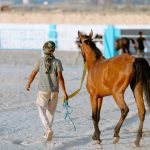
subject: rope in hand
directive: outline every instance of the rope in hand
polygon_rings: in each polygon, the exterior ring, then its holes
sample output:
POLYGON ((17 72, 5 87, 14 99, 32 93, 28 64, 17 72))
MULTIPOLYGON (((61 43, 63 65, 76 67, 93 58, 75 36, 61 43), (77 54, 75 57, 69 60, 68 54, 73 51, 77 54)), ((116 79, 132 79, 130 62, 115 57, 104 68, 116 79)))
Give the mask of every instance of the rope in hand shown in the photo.
POLYGON ((64 117, 66 121, 68 117, 69 121, 70 120, 74 128, 74 131, 76 131, 76 128, 74 123, 70 116, 70 115, 73 111, 71 107, 71 106, 68 105, 68 101, 66 100, 65 100, 63 105, 66 110, 65 117, 64 117))
POLYGON ((83 82, 86 74, 86 64, 84 64, 84 69, 83 70, 82 77, 80 85, 80 88, 78 89, 70 95, 68 96, 68 100, 66 100, 63 98, 62 99, 62 103, 64 107, 66 110, 65 117, 65 121, 68 117, 69 119, 73 125, 74 127, 75 132, 76 130, 76 128, 74 123, 70 116, 70 115, 73 111, 71 107, 68 105, 68 101, 69 99, 77 95, 81 89, 82 87, 83 82))

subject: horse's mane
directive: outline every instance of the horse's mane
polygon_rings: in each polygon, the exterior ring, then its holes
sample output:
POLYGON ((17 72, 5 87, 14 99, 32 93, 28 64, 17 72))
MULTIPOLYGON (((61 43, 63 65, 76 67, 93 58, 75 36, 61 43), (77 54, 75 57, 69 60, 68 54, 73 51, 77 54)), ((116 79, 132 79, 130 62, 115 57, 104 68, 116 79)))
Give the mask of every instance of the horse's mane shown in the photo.
POLYGON ((95 53, 96 60, 98 60, 102 55, 103 57, 103 55, 100 49, 96 47, 96 45, 91 39, 87 39, 86 41, 85 39, 85 43, 89 45, 94 53, 95 53))

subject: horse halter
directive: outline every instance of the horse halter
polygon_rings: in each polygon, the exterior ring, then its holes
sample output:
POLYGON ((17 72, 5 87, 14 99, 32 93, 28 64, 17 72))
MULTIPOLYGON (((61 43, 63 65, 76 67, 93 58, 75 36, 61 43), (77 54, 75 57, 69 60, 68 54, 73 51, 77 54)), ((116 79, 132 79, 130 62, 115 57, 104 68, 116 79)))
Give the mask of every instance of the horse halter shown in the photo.
POLYGON ((83 41, 85 44, 85 41, 89 41, 93 40, 89 37, 86 37, 83 41))
POLYGON ((85 35, 82 35, 82 39, 83 39, 82 41, 80 37, 79 41, 81 44, 86 41, 88 40, 92 40, 89 36, 85 35))

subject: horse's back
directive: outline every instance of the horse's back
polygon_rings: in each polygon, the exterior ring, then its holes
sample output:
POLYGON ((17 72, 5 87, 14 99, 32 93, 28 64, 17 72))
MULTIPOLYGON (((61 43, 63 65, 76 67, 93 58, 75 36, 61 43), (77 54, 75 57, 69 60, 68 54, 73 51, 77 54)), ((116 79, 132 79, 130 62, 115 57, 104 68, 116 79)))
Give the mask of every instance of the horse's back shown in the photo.
MULTIPOLYGON (((119 80, 121 76, 123 79, 123 77, 125 78, 127 77, 128 79, 128 76, 132 76, 132 75, 134 72, 133 68, 133 64, 135 60, 135 57, 132 56, 128 54, 124 54, 117 56, 110 59, 107 60, 109 61, 106 61, 105 67, 106 65, 107 74, 104 75, 108 78, 106 79, 113 80, 119 80)), ((105 72, 105 69, 104 70, 105 72)))
POLYGON ((118 55, 112 58, 113 59, 118 59, 122 58, 129 61, 134 62, 135 58, 134 56, 127 54, 123 53, 125 54, 119 55, 118 55))
POLYGON ((101 71, 108 69, 114 72, 115 71, 117 71, 117 68, 119 73, 123 68, 123 70, 128 69, 133 67, 133 62, 135 61, 135 57, 131 56, 133 55, 125 54, 121 54, 123 55, 119 55, 109 59, 106 59, 102 61, 99 63, 97 61, 96 65, 93 65, 96 67, 101 71), (127 67, 129 68, 124 68, 127 67))
POLYGON ((120 68, 122 64, 123 66, 122 67, 126 66, 127 65, 131 65, 131 67, 134 61, 135 61, 135 57, 131 55, 127 54, 121 54, 123 55, 119 55, 107 60, 109 64, 114 65, 115 65, 119 66, 120 64, 120 68))
POLYGON ((122 86, 123 90, 124 89, 129 85, 126 82, 132 78, 134 72, 133 69, 133 63, 135 59, 136 58, 132 56, 127 54, 124 54, 117 56, 110 59, 107 59, 100 62, 97 62, 93 67, 93 68, 89 74, 89 82, 91 86, 93 83, 93 87, 99 92, 103 95, 111 95, 112 93, 113 88, 115 87, 116 89, 122 86))

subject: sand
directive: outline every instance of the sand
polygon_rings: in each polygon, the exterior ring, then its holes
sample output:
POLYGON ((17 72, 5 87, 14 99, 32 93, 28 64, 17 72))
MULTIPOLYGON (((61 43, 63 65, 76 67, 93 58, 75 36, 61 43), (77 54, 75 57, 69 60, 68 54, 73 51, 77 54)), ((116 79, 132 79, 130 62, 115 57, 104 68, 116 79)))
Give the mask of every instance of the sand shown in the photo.
POLYGON ((132 24, 136 24, 149 25, 150 23, 150 12, 148 11, 142 11, 138 10, 134 11, 129 10, 125 11, 121 10, 117 11, 113 10, 113 11, 106 10, 94 11, 64 11, 60 9, 53 9, 55 10, 47 11, 43 11, 45 10, 39 11, 40 10, 34 11, 5 11, 0 13, 0 22, 3 23, 30 23, 44 23, 49 24, 53 23, 60 24, 103 24, 101 25, 108 24, 128 24, 128 25, 132 24))
MULTIPOLYGON (((104 100, 101 112, 101 118, 99 126, 100 126, 102 143, 101 145, 95 145, 92 139, 93 129, 93 125, 92 121, 89 95, 86 89, 84 81, 83 87, 79 94, 75 97, 69 101, 69 105, 73 108, 73 112, 71 116, 76 127, 76 132, 72 125, 69 121, 64 121, 65 111, 62 105, 61 100, 62 94, 60 91, 58 106, 55 114, 54 125, 53 123, 54 136, 53 141, 49 143, 46 143, 43 138, 43 134, 44 130, 38 115, 38 111, 35 103, 36 99, 38 76, 32 84, 30 93, 25 91, 25 86, 27 79, 27 77, 31 71, 33 66, 34 60, 38 57, 39 53, 37 52, 26 51, 26 52, 9 52, 2 51, 0 57, 0 84, 1 82, 0 91, 0 150, 43 150, 41 149, 49 150, 93 150, 97 149, 102 150, 130 150, 134 149, 132 145, 135 139, 139 121, 137 111, 137 109, 133 95, 129 87, 125 94, 125 98, 130 111, 120 133, 121 138, 118 144, 113 144, 113 131, 116 124, 120 116, 120 112, 113 99, 111 96, 105 97, 104 100)), ((79 88, 80 81, 83 67, 83 63, 75 64, 74 60, 70 59, 71 65, 67 64, 65 60, 70 58, 66 54, 60 55, 56 54, 62 61, 64 69, 63 73, 64 75, 67 90, 69 94, 75 90, 79 88)), ((147 109, 146 119, 145 120, 143 132, 143 137, 141 141, 141 146, 138 150, 150 150, 150 123, 150 113, 147 109)))
MULTIPOLYGON (((91 109, 89 96, 84 83, 81 92, 75 97, 69 101, 69 105, 73 108, 73 112, 71 115, 77 130, 75 132, 72 125, 70 122, 64 120, 65 112, 61 102, 62 93, 60 91, 58 106, 55 115, 53 127, 54 133, 54 137, 52 142, 46 143, 43 138, 44 130, 38 115, 38 111, 35 103, 37 90, 38 76, 32 84, 30 93, 25 91, 25 86, 27 79, 27 77, 31 71, 35 60, 38 56, 40 52, 26 51, 1 51, 0 54, 0 129, 0 150, 79 150, 93 150, 97 149, 102 150, 132 150, 134 149, 132 145, 135 139, 139 121, 138 117, 137 108, 133 95, 129 87, 128 88, 125 94, 125 98, 130 111, 120 133, 121 138, 118 144, 113 144, 113 130, 120 116, 120 112, 113 99, 111 96, 105 97, 104 100, 101 112, 101 118, 99 126, 100 126, 102 143, 99 145, 95 145, 92 139, 93 130, 93 126, 91 114, 91 109)), ((147 25, 150 24, 150 13, 137 11, 133 12, 128 11, 124 12, 120 11, 120 13, 112 12, 82 12, 84 11, 67 12, 57 9, 49 12, 45 11, 36 12, 16 11, 0 12, 0 23, 41 23, 74 24, 143 24, 147 25)), ((55 53, 62 61, 64 69, 64 76, 67 90, 69 94, 79 88, 80 81, 83 67, 83 62, 81 57, 76 60, 78 53, 73 54, 62 52, 55 53)), ((150 150, 150 111, 147 111, 143 132, 143 137, 141 141, 141 146, 138 150, 150 150)))

